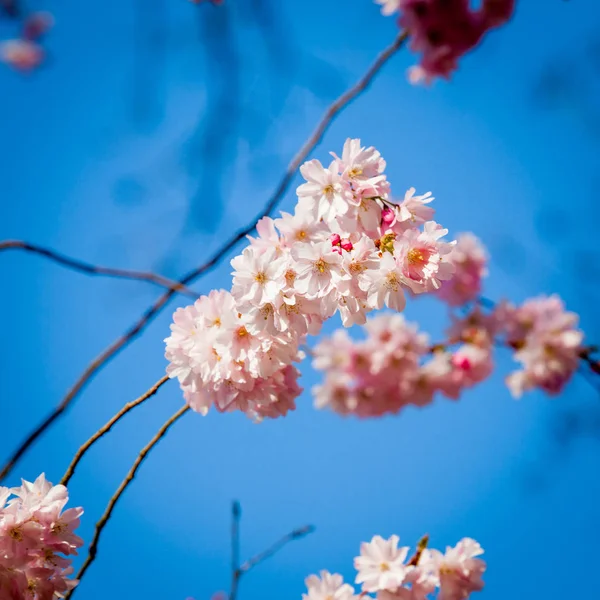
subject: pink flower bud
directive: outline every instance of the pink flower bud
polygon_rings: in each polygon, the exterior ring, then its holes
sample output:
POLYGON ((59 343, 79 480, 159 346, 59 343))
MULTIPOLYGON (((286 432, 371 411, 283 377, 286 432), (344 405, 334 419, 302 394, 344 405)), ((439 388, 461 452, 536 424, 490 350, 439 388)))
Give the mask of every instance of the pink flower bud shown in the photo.
POLYGON ((383 224, 389 225, 394 221, 395 217, 395 211, 388 207, 384 207, 382 211, 381 219, 383 224))
POLYGON ((347 239, 342 239, 340 244, 342 249, 349 252, 353 249, 353 244, 347 239))
POLYGON ((341 242, 341 238, 340 238, 339 234, 335 233, 330 236, 330 240, 333 246, 339 246, 341 242))
POLYGON ((467 356, 461 355, 454 355, 452 358, 452 362, 453 366, 461 370, 467 371, 471 369, 471 362, 467 356))

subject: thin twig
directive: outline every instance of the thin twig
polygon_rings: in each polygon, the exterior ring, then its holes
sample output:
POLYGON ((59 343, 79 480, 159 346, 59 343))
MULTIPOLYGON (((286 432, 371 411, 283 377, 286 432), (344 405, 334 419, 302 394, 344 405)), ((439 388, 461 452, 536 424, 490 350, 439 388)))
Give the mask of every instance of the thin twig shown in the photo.
MULTIPOLYGON (((315 528, 311 525, 307 525, 302 527, 295 529, 281 538, 264 551, 254 556, 246 561, 239 567, 234 565, 239 565, 239 558, 237 563, 232 561, 232 576, 231 589, 228 600, 236 600, 240 580, 243 575, 266 560, 270 558, 282 549, 286 545, 291 542, 302 538, 314 532, 315 528)), ((232 550, 235 546, 235 541, 232 535, 232 550)), ((237 521, 239 527, 239 513, 237 521)))
POLYGON ((181 283, 151 272, 121 269, 95 265, 66 256, 44 247, 20 240, 7 240, 0 243, 0 252, 10 250, 21 250, 42 256, 68 268, 90 275, 99 275, 117 278, 149 282, 171 291, 175 291, 196 299, 199 295, 181 283))
POLYGON ((296 529, 281 538, 270 547, 264 551, 251 558, 240 567, 240 571, 244 574, 261 563, 270 558, 291 541, 298 540, 315 531, 314 525, 307 525, 296 529))
MULTIPOLYGON (((284 196, 295 175, 296 170, 319 143, 335 118, 340 113, 369 86, 384 65, 402 46, 407 38, 407 33, 401 33, 377 58, 361 79, 330 106, 316 129, 290 163, 284 176, 262 212, 248 225, 239 231, 222 245, 205 263, 186 274, 179 282, 183 285, 187 285, 216 267, 226 256, 228 251, 254 230, 257 221, 271 213, 284 196)), ((0 483, 11 471, 17 462, 29 448, 65 411, 97 372, 117 356, 119 352, 136 338, 148 325, 174 295, 174 291, 168 290, 147 309, 136 323, 92 361, 63 399, 52 412, 21 444, 8 460, 0 473, 0 483)))
MULTIPOLYGON (((89 548, 88 555, 86 559, 75 578, 80 581, 88 569, 96 558, 99 541, 101 533, 111 516, 117 502, 136 475, 137 471, 148 454, 167 432, 170 427, 182 416, 189 410, 189 406, 185 405, 178 410, 175 414, 166 421, 157 433, 141 451, 137 457, 129 471, 110 500, 103 515, 97 523, 95 528, 95 532, 89 548)), ((69 599, 78 588, 76 587, 66 594, 65 599, 69 599)))
POLYGON ((62 478, 60 482, 62 485, 67 486, 70 480, 73 475, 78 464, 84 455, 90 448, 94 444, 105 434, 110 431, 114 424, 118 421, 131 410, 151 397, 156 394, 160 387, 169 380, 169 376, 164 376, 158 381, 147 391, 140 397, 124 405, 122 409, 117 413, 102 427, 87 440, 78 450, 62 478))
POLYGON ((230 594, 229 596, 230 600, 236 599, 239 580, 240 566, 240 529, 241 507, 238 501, 234 501, 232 505, 231 542, 231 567, 232 577, 230 594))

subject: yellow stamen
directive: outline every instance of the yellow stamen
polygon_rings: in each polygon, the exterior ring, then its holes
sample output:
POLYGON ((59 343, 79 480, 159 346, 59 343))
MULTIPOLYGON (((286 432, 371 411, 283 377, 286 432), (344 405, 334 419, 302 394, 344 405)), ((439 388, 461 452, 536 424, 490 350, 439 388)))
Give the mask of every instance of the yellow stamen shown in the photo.
POLYGON ((410 265, 417 265, 425 263, 425 258, 423 254, 420 250, 414 249, 409 250, 407 254, 407 258, 410 265))

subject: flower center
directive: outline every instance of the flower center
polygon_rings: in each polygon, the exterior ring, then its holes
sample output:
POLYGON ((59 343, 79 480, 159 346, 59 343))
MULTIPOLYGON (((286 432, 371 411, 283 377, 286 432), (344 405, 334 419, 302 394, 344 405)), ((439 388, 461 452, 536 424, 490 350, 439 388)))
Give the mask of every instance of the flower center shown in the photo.
POLYGON ((296 272, 292 269, 290 269, 286 271, 285 276, 286 283, 291 286, 294 282, 296 278, 296 272))
POLYGON ((384 562, 383 561, 380 565, 380 570, 381 572, 385 572, 390 570, 390 567, 388 563, 384 562))
POLYGON ((351 262, 348 268, 351 274, 355 275, 363 272, 367 269, 365 267, 362 263, 356 262, 351 262))
POLYGON ((333 185, 331 184, 327 184, 323 189, 323 193, 324 195, 329 196, 333 195, 335 193, 335 189, 333 185))
POLYGON ((273 304, 268 303, 261 308, 261 314, 262 314, 265 321, 268 320, 269 316, 273 314, 274 313, 274 309, 272 305, 273 304))
POLYGON ((267 277, 265 273, 261 271, 256 274, 254 280, 255 278, 255 281, 262 285, 263 283, 264 285, 267 281, 267 277))
POLYGON ((327 264, 323 258, 320 258, 319 260, 314 263, 314 266, 317 271, 322 274, 326 271, 327 267, 327 264))
POLYGON ((9 537, 14 540, 20 543, 23 539, 23 535, 21 529, 18 527, 14 527, 9 530, 9 537))
POLYGON ((304 230, 300 230, 298 231, 297 231, 295 236, 296 240, 300 241, 304 241, 307 236, 307 232, 304 230))
POLYGON ((414 248, 409 250, 407 254, 407 258, 409 265, 415 266, 416 265, 420 265, 425 262, 425 258, 423 254, 420 250, 414 248))
POLYGON ((386 277, 387 286, 395 291, 397 291, 397 290, 399 286, 399 282, 398 277, 395 271, 391 271, 393 272, 388 273, 386 277))

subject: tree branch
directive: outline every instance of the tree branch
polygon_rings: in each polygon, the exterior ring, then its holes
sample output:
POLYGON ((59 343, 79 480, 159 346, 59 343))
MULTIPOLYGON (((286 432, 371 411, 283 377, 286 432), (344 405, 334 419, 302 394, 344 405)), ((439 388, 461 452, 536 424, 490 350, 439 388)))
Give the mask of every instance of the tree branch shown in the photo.
POLYGON ((240 566, 239 561, 239 529, 241 514, 241 509, 238 502, 234 502, 232 506, 232 571, 230 592, 228 600, 236 600, 240 580, 243 575, 280 551, 284 546, 293 541, 300 539, 313 532, 315 529, 312 525, 308 525, 295 529, 281 538, 265 550, 246 561, 240 566))
POLYGON ((171 291, 175 291, 196 299, 198 298, 198 294, 186 287, 181 283, 151 272, 145 272, 141 271, 120 269, 95 265, 71 258, 49 249, 20 240, 7 240, 0 243, 0 252, 10 250, 21 250, 39 255, 49 259, 65 267, 90 275, 99 275, 111 277, 149 282, 161 287, 166 288, 171 291))
POLYGON ((232 518, 231 541, 231 567, 232 577, 230 595, 230 600, 235 600, 237 593, 240 569, 240 529, 241 507, 238 501, 234 501, 232 504, 232 518))
POLYGON ((110 431, 114 424, 118 421, 131 410, 151 397, 156 394, 160 387, 168 381, 169 377, 165 375, 140 397, 124 405, 122 409, 117 413, 102 427, 87 440, 78 450, 62 478, 60 482, 62 485, 67 486, 70 480, 73 475, 78 464, 84 455, 90 448, 94 444, 105 434, 110 431))
MULTIPOLYGON (((166 421, 157 433, 141 451, 127 474, 110 500, 104 513, 96 525, 94 536, 90 545, 87 558, 77 574, 76 579, 81 580, 87 570, 95 560, 97 552, 100 536, 103 530, 111 516, 117 502, 136 475, 137 471, 148 454, 152 449, 164 436, 172 425, 189 410, 189 406, 185 405, 178 410, 175 414, 166 421)), ((65 600, 68 600, 78 588, 75 587, 65 595, 65 600)))
MULTIPOLYGON (((318 126, 290 163, 282 179, 264 209, 253 221, 230 238, 203 264, 186 274, 179 282, 183 285, 187 285, 213 269, 223 260, 228 251, 254 230, 257 221, 271 213, 284 196, 292 181, 298 168, 319 143, 335 118, 370 85, 387 61, 401 48, 408 37, 407 33, 400 33, 391 45, 381 52, 372 65, 356 84, 330 105, 318 126)), ((169 290, 160 297, 147 309, 136 323, 92 361, 63 399, 46 419, 25 439, 9 459, 0 472, 0 483, 11 471, 17 462, 33 444, 62 414, 80 393, 97 372, 117 356, 119 352, 136 338, 163 308, 176 292, 169 290)))

